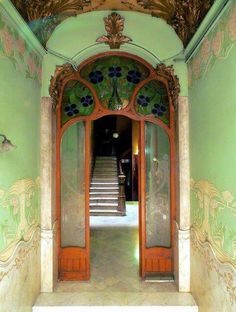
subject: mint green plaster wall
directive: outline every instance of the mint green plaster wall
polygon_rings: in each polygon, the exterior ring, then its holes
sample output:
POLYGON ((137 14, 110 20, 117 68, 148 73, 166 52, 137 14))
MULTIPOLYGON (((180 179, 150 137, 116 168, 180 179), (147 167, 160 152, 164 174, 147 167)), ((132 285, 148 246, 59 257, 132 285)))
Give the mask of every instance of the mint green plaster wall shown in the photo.
POLYGON ((30 253, 29 248, 25 246, 39 230, 40 216, 39 193, 39 168, 40 146, 40 101, 42 56, 37 52, 20 28, 11 17, 11 12, 7 13, 4 7, 0 5, 0 105, 1 109, 0 120, 0 133, 4 134, 18 147, 8 152, 0 153, 0 279, 0 296, 5 298, 1 302, 1 311, 31 311, 32 300, 35 300, 35 294, 32 298, 32 292, 39 292, 40 282, 40 273, 38 247, 40 241, 34 241, 34 253, 38 258, 33 260, 35 269, 29 282, 27 275, 23 277, 21 270, 25 268, 25 264, 29 265, 30 253), (11 287, 15 285, 21 285, 24 280, 24 287, 11 287), (16 252, 21 247, 21 256, 16 252), (37 274, 38 280, 33 280, 37 274), (4 295, 7 288, 7 297, 4 295))
MULTIPOLYGON (((228 8, 211 31, 204 40, 189 63, 189 73, 190 127, 190 148, 191 180, 191 203, 192 229, 197 235, 200 244, 209 244, 214 253, 217 260, 228 264, 232 269, 236 267, 236 192, 235 188, 236 178, 236 124, 235 120, 236 112, 236 90, 235 86, 236 76, 236 1, 232 1, 232 5, 228 8)), ((236 298, 235 290, 229 285, 225 275, 223 282, 227 287, 221 291, 229 302, 236 298)), ((196 295, 200 304, 200 311, 216 311, 211 305, 205 310, 202 298, 198 292, 196 295)), ((208 297, 212 296, 212 302, 219 302, 220 298, 214 298, 214 284, 208 288, 208 297)), ((230 311, 227 307, 224 311, 230 311)), ((207 265, 207 258, 204 261, 207 265)), ((219 274, 219 279, 223 276, 219 274)), ((209 274, 208 283, 210 278, 209 274)))
MULTIPOLYGON (((55 66, 68 62, 66 60, 50 55, 50 50, 55 51, 79 64, 90 56, 104 52, 111 51, 108 45, 96 43, 96 39, 106 33, 103 19, 112 12, 107 11, 97 11, 83 14, 72 18, 68 18, 55 29, 47 44, 49 50, 49 54, 44 58, 43 67, 43 78, 42 95, 48 96, 48 88, 51 76, 55 72, 55 66)), ((132 38, 132 44, 128 44, 122 45, 119 51, 127 52, 139 56, 147 61, 155 67, 158 62, 157 58, 166 62, 167 65, 173 64, 181 84, 181 95, 187 95, 187 65, 182 61, 173 61, 175 55, 180 54, 182 57, 183 47, 182 43, 172 28, 164 21, 160 19, 151 17, 150 15, 134 12, 127 12, 123 11, 119 12, 125 20, 124 34, 132 38)))

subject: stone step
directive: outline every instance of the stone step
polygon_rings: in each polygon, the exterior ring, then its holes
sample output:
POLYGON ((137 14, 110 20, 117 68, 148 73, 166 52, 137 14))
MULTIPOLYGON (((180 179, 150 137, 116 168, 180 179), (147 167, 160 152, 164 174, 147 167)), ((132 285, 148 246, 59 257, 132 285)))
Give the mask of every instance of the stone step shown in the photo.
POLYGON ((118 202, 107 202, 109 203, 101 202, 98 203, 94 202, 90 202, 90 208, 97 207, 104 207, 102 208, 111 207, 115 208, 113 207, 118 207, 118 202))
POLYGON ((103 197, 101 196, 111 197, 109 196, 113 197, 115 195, 119 195, 119 191, 91 191, 90 194, 90 196, 94 196, 101 197, 99 196, 103 197))
POLYGON ((100 190, 105 191, 103 190, 107 190, 111 191, 109 190, 118 191, 119 189, 119 187, 113 186, 103 186, 105 187, 99 186, 92 186, 91 188, 90 186, 90 191, 92 191, 96 190, 96 191, 100 190))
POLYGON ((115 168, 114 170, 109 168, 100 168, 96 169, 96 167, 93 172, 93 175, 96 175, 96 173, 110 173, 117 174, 117 170, 115 168))
POLYGON ((113 178, 101 177, 103 178, 99 177, 101 178, 94 177, 92 180, 92 182, 117 182, 118 184, 118 179, 117 178, 113 178))
POLYGON ((118 182, 112 182, 98 181, 93 181, 89 184, 92 186, 107 186, 105 185, 111 186, 118 185, 118 182))
POLYGON ((96 292, 98 291, 89 292, 83 291, 81 292, 63 292, 41 293, 37 299, 32 311, 35 312, 82 312, 86 311, 103 312, 107 312, 112 310, 115 312, 119 311, 120 312, 142 311, 149 312, 198 312, 198 308, 195 301, 190 293, 186 293, 170 292, 166 291, 162 292, 153 292, 144 291, 146 292, 117 291, 113 292, 105 291, 96 292))
POLYGON ((96 201, 103 202, 111 202, 118 201, 118 196, 114 197, 115 196, 110 197, 100 196, 102 197, 94 196, 90 196, 90 202, 98 202, 96 201))
POLYGON ((95 210, 90 210, 90 216, 124 216, 126 215, 122 212, 115 210, 102 210, 104 209, 100 210, 94 209, 95 210))

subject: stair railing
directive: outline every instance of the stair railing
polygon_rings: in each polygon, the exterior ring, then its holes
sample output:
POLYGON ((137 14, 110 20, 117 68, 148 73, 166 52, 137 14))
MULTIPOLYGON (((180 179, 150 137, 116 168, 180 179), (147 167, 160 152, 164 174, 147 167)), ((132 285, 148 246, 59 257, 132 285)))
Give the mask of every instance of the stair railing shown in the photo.
POLYGON ((122 213, 122 215, 126 216, 126 202, 125 187, 125 183, 126 177, 123 171, 122 165, 123 159, 121 159, 118 164, 119 170, 118 178, 119 186, 118 204, 118 211, 122 213))

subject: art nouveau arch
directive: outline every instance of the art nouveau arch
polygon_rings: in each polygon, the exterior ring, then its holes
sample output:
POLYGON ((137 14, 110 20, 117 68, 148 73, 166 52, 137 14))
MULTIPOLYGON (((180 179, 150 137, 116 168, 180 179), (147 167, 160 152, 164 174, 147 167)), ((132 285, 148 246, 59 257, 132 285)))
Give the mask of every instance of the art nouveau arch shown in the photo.
MULTIPOLYGON (((41 169, 42 185, 42 253, 42 291, 52 291, 57 279, 56 256, 56 244, 55 229, 57 225, 55 214, 55 205, 54 200, 55 196, 54 189, 55 171, 54 173, 55 163, 55 127, 55 113, 52 108, 54 101, 48 95, 49 78, 53 73, 56 64, 62 64, 66 62, 59 58, 48 54, 44 59, 42 99, 42 128, 41 135, 42 165, 41 169)), ((179 186, 178 197, 175 234, 176 240, 175 256, 176 262, 175 275, 180 291, 189 291, 189 226, 190 222, 189 190, 189 168, 188 145, 188 103, 186 89, 186 66, 182 61, 174 62, 168 59, 167 63, 173 63, 176 73, 180 79, 181 91, 181 96, 177 97, 175 117, 179 122, 177 122, 177 162, 178 171, 177 180, 179 186)), ((158 35, 153 42, 153 48, 149 46, 144 53, 134 46, 124 45, 121 50, 130 52, 140 55, 150 63, 155 66, 157 60, 146 51, 150 49, 155 53, 160 56, 159 52, 161 48, 163 58, 170 56, 170 53, 165 53, 159 44, 165 45, 162 38, 158 42, 158 35)), ((102 44, 93 48, 89 47, 89 41, 86 48, 86 44, 79 46, 72 51, 83 51, 76 59, 78 63, 99 52, 110 50, 102 44)), ((170 26, 157 25, 157 29, 149 29, 149 33, 155 35, 160 27, 167 27, 171 33, 170 26)), ((147 47, 147 43, 143 39, 137 37, 138 42, 141 47, 147 47)), ((97 21, 95 11, 93 17, 96 24, 105 13, 99 12, 97 21)), ((57 49, 53 42, 57 42, 56 36, 49 44, 50 49, 57 49)), ((175 53, 181 48, 181 43, 170 49, 175 53)), ((132 34, 132 27, 130 27, 127 35, 136 39, 132 34)), ((136 14, 134 18, 138 21, 140 14, 136 14)), ((101 36, 104 32, 103 26, 99 33, 101 36)), ((58 86, 61 83, 58 75, 57 80, 58 86)), ((57 96, 57 93, 51 93, 52 97, 57 96)), ((61 37, 62 33, 59 31, 57 36, 61 37)), ((173 44, 174 37, 169 39, 173 44)), ((62 31, 63 22, 59 27, 62 31)), ((149 20, 145 23, 151 25, 149 20)), ((128 15, 124 17, 128 20, 128 15)), ((59 52, 65 52, 63 49, 59 52)), ((166 38, 170 38, 168 34, 166 38)))

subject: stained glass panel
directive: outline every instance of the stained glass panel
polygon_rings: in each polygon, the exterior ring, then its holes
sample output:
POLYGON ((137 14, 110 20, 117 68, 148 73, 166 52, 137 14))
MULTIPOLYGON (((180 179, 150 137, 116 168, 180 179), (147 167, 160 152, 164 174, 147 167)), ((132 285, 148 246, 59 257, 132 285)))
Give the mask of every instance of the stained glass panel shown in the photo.
POLYGON ((169 125, 170 114, 169 109, 169 104, 168 95, 165 87, 164 84, 159 81, 150 81, 141 88, 138 93, 136 97, 136 103, 135 103, 138 114, 143 115, 153 115, 157 118, 161 119, 163 122, 169 125))
POLYGON ((142 64, 134 60, 125 57, 113 56, 101 58, 94 62, 84 67, 81 71, 81 76, 92 84, 97 93, 99 99, 103 107, 107 108, 111 110, 120 110, 126 107, 129 103, 133 92, 137 84, 141 81, 145 79, 149 76, 149 70, 142 64))
POLYGON ((69 120, 79 116, 86 116, 90 115, 93 111, 94 107, 94 99, 91 91, 84 85, 78 81, 70 81, 65 87, 64 89, 62 101, 61 115, 62 117, 62 124, 64 124, 69 120))

